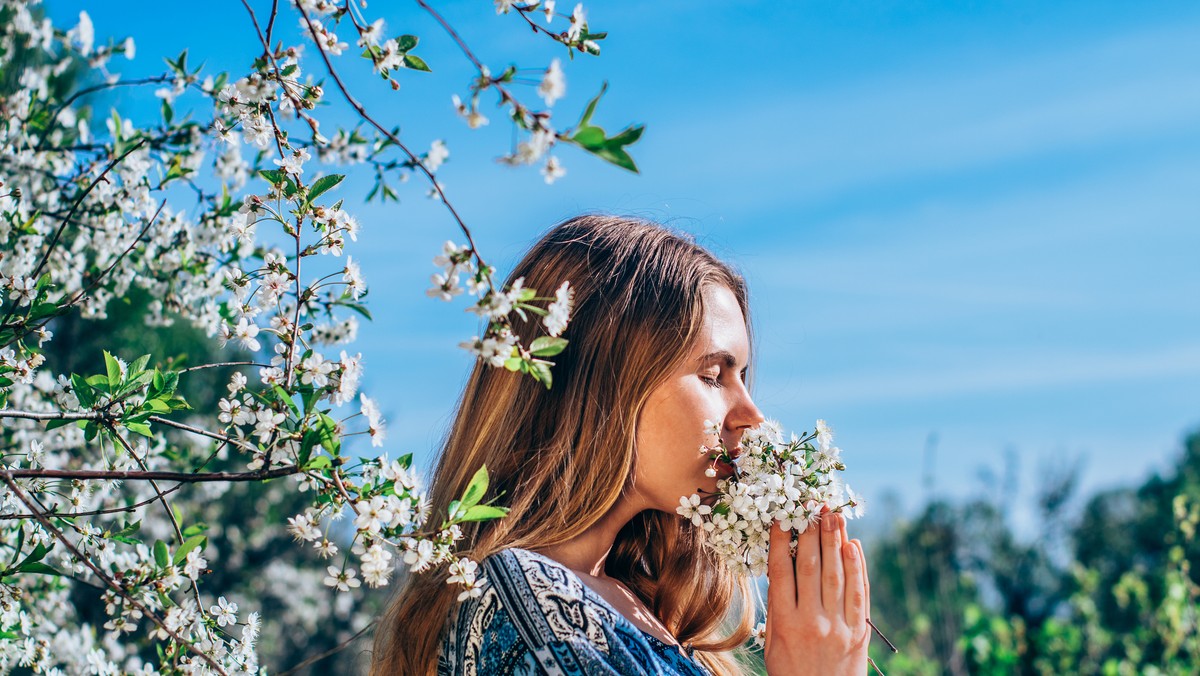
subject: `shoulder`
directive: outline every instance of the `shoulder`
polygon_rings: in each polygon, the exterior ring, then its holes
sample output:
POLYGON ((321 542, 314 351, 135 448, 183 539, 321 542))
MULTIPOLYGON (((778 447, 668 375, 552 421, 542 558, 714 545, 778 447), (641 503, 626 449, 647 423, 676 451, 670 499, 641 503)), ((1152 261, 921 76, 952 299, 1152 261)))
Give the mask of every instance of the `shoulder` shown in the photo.
POLYGON ((442 674, 507 673, 575 673, 571 667, 584 669, 583 673, 646 673, 638 662, 652 660, 647 643, 635 629, 566 567, 547 557, 528 550, 513 548, 495 553, 483 560, 481 594, 462 603, 451 621, 443 641, 439 669, 442 674))
POLYGON ((484 574, 505 608, 521 628, 528 639, 534 641, 571 640, 582 636, 605 649, 612 628, 623 620, 606 602, 584 585, 578 576, 565 566, 543 555, 525 549, 509 548, 487 557, 483 563, 484 574))

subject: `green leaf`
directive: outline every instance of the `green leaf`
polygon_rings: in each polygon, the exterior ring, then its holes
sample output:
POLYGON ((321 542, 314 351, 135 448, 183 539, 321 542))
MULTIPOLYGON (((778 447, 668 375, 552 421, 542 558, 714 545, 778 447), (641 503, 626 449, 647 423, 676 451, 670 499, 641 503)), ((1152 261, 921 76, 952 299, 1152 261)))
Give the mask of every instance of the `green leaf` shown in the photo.
MULTIPOLYGON (((66 419, 55 419, 47 422, 45 429, 48 431, 71 424, 74 421, 66 419)), ((6 392, 2 394, 7 394, 6 392)))
POLYGON ((173 111, 169 102, 165 99, 163 99, 161 108, 164 121, 167 126, 170 126, 173 118, 173 111))
POLYGON ((607 87, 607 82, 605 81, 602 85, 600 92, 592 99, 590 101, 586 107, 578 126, 582 128, 588 126, 591 118, 599 101, 606 91, 607 87))
POLYGON ((404 54, 404 63, 409 68, 415 70, 427 72, 431 72, 431 68, 419 57, 409 54, 404 54))
POLYGON ((631 126, 609 140, 609 145, 623 146, 630 145, 639 140, 645 129, 644 125, 638 125, 636 126, 631 126))
POLYGON ((178 565, 182 563, 189 552, 198 547, 202 550, 207 546, 207 537, 204 535, 196 535, 187 539, 179 548, 175 553, 172 561, 174 565, 178 565))
POLYGON ((27 573, 56 575, 61 575, 61 573, 47 564, 38 562, 23 565, 18 568, 16 572, 27 573))
POLYGON ((196 522, 182 530, 182 533, 185 539, 204 532, 208 531, 208 525, 203 522, 196 522))
POLYGON ((399 51, 406 52, 416 47, 419 41, 419 37, 412 35, 406 35, 408 34, 399 36, 396 40, 399 51))
POLYGON ((281 403, 286 403, 294 415, 299 416, 300 412, 293 399, 282 386, 277 384, 273 386, 273 390, 281 403))
POLYGON ((325 455, 319 455, 301 466, 303 470, 310 471, 328 468, 332 466, 331 458, 325 455))
POLYGON ((606 139, 603 129, 593 126, 581 127, 574 135, 572 139, 586 149, 600 148, 604 147, 606 139))
POLYGON ((361 304, 348 302, 346 303, 342 303, 343 306, 353 310, 363 315, 367 320, 372 320, 372 316, 366 307, 361 304))
POLYGON ((54 303, 38 303, 32 307, 26 320, 26 324, 32 324, 46 317, 60 314, 58 306, 54 303))
POLYGON ((121 383, 120 367, 115 357, 106 350, 103 353, 107 374, 108 384, 110 389, 114 389, 121 383))
POLYGON ((301 442, 301 447, 298 456, 298 464, 301 468, 305 468, 309 463, 309 458, 311 457, 313 448, 320 443, 320 434, 314 429, 310 429, 304 432, 301 442))
POLYGON ((323 176, 315 180, 309 190, 307 201, 308 204, 312 204, 316 199, 329 190, 335 187, 344 179, 344 175, 334 174, 323 176))
POLYGON ((522 369, 522 365, 524 364, 524 360, 520 357, 509 357, 504 364, 505 368, 510 371, 515 372, 522 369))
POLYGON ((631 156, 620 147, 616 146, 608 146, 597 149, 587 149, 591 152, 602 159, 634 173, 640 173, 635 164, 631 156))
POLYGON ((461 499, 462 505, 468 509, 478 504, 486 492, 489 484, 489 480, 486 465, 482 465, 473 476, 465 490, 461 499))
POLYGON ((340 452, 340 441, 337 436, 336 431, 337 425, 334 420, 324 413, 320 413, 317 431, 320 436, 320 443, 330 454, 336 457, 340 452))
POLYGON ((281 170, 260 170, 259 175, 273 185, 278 185, 283 183, 285 179, 285 173, 281 170))
POLYGON ((34 548, 21 562, 17 567, 18 570, 23 569, 29 565, 41 561, 50 550, 42 544, 38 544, 34 548))
POLYGON ((153 438, 153 434, 149 425, 143 423, 127 422, 123 425, 130 431, 148 438, 153 438))
POLYGON ((148 399, 143 406, 143 407, 154 413, 170 413, 172 409, 162 399, 148 399))
POLYGON ((466 510, 459 520, 465 522, 469 522, 490 520, 500 518, 506 516, 508 512, 507 508, 502 508, 485 505, 475 505, 466 510))
POLYGON ((539 357, 547 357, 556 355, 562 352, 568 344, 569 340, 559 337, 543 336, 534 340, 530 347, 531 355, 539 357))
POLYGON ((149 353, 138 358, 131 363, 128 368, 128 374, 138 374, 143 372, 150 358, 149 353))
POLYGON ((530 371, 535 379, 543 383, 548 390, 551 389, 552 381, 552 376, 549 362, 535 360, 530 362, 530 371))
POLYGON ((163 391, 173 393, 178 386, 179 372, 169 371, 164 374, 165 380, 165 385, 163 391))
POLYGON ((109 534, 108 538, 127 544, 136 545, 139 541, 132 537, 137 533, 141 525, 141 519, 123 526, 118 530, 109 534))
POLYGON ((168 567, 171 561, 168 546, 161 540, 157 540, 153 547, 153 551, 156 563, 159 567, 164 569, 168 567))

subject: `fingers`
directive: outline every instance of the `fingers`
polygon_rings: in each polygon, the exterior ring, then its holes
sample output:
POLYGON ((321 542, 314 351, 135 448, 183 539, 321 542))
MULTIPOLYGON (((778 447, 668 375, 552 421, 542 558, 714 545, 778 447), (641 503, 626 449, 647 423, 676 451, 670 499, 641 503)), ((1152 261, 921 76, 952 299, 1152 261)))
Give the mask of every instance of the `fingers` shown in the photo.
POLYGON ((864 589, 864 606, 867 619, 870 619, 870 593, 869 570, 866 561, 865 555, 862 548, 861 542, 857 540, 853 540, 859 554, 859 559, 862 565, 864 589))
POLYGON ((823 514, 820 521, 821 539, 821 596, 823 608, 828 612, 844 612, 844 603, 845 575, 843 568, 843 543, 841 523, 842 518, 840 514, 833 512, 823 514))
POLYGON ((867 610, 866 601, 864 561, 857 540, 845 542, 842 546, 845 572, 845 613, 846 623, 856 636, 860 636, 866 629, 867 610))
POLYGON ((821 587, 821 554, 820 545, 821 533, 819 523, 808 527, 798 537, 794 567, 795 573, 796 597, 797 606, 803 613, 814 613, 822 610, 821 587))
POLYGON ((792 563, 790 548, 791 533, 782 529, 777 521, 770 529, 770 540, 768 554, 768 604, 771 609, 793 609, 796 604, 796 586, 795 573, 792 563))

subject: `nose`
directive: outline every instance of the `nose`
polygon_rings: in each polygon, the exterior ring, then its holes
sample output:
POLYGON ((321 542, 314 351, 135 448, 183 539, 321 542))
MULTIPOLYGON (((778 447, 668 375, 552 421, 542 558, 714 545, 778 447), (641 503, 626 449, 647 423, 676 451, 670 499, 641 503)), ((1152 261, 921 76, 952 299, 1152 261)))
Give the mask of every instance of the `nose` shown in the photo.
POLYGON ((736 399, 726 416, 725 427, 730 434, 734 443, 731 447, 738 445, 744 431, 763 422, 765 418, 754 402, 744 383, 740 383, 736 389, 737 393, 736 399))

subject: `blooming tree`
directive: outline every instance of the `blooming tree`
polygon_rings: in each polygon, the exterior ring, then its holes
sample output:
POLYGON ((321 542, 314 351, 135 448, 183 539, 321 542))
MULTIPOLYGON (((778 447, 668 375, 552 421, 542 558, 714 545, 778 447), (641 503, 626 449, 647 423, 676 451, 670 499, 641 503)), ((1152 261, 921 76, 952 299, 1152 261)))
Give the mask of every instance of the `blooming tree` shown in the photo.
MULTIPOLYGON (((354 603, 364 588, 385 586, 398 564, 414 571, 445 564, 464 599, 480 590, 477 564, 453 555, 462 523, 504 516, 488 499, 485 467, 446 514, 431 514, 409 456, 356 457, 343 450, 346 437, 362 434, 382 447, 387 427, 374 400, 359 390, 363 356, 348 349, 366 307, 367 284, 351 253, 363 227, 336 197, 344 175, 330 170, 335 165, 370 173, 375 182, 366 199, 397 200, 394 184, 416 174, 460 227, 436 258, 429 296, 449 300, 466 293, 483 329, 462 346, 489 364, 552 384, 551 359, 563 349, 571 304, 570 282, 543 294, 520 283, 500 286, 436 175, 451 150, 435 139, 424 152, 362 106, 339 75, 337 60, 356 57, 395 88, 432 70, 420 55, 418 36, 396 33, 366 13, 365 1, 298 0, 255 7, 243 0, 244 24, 261 46, 243 73, 205 73, 180 53, 160 76, 131 81, 110 70, 113 58, 135 58, 134 39, 98 40, 86 12, 70 30, 59 30, 26 0, 0 0, 0 369, 0 674, 22 666, 39 673, 224 673, 260 671, 257 641, 266 622, 252 599, 206 592, 209 575, 238 556, 212 547, 205 508, 238 486, 258 485, 303 507, 275 524, 324 560, 319 580, 354 603), (57 323, 70 317, 103 318, 111 303, 137 292, 148 297, 148 324, 190 323, 222 347, 240 349, 248 358, 179 367, 157 355, 104 355, 85 373, 52 373, 44 366, 57 323), (118 88, 150 88, 161 101, 161 120, 139 129, 117 110, 101 114, 88 105, 96 95, 118 88), (182 394, 188 379, 209 368, 230 374, 213 408, 194 408, 182 394), (525 345, 511 329, 511 313, 542 316, 544 334, 525 345), (349 107, 358 119, 354 128, 324 128, 317 104, 349 107), (72 597, 90 591, 103 602, 100 620, 83 617, 72 597), (344 515, 349 538, 339 539, 334 522, 344 515)), ((534 93, 525 97, 516 65, 493 73, 430 4, 416 0, 471 62, 477 74, 452 104, 472 129, 490 123, 481 100, 492 95, 517 132, 503 163, 540 166, 547 183, 565 175, 556 148, 570 144, 634 172, 627 148, 643 133, 638 125, 611 136, 591 121, 603 89, 570 127, 556 126, 552 108, 567 91, 562 58, 539 68, 534 93)), ((564 56, 597 55, 605 35, 591 30, 582 4, 560 14, 553 2, 495 1, 500 18, 558 44, 564 56)))

